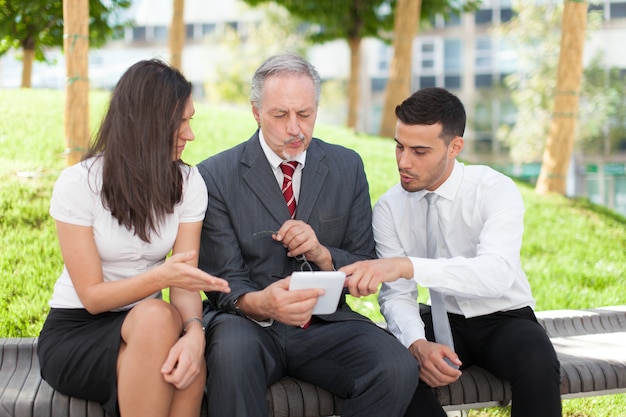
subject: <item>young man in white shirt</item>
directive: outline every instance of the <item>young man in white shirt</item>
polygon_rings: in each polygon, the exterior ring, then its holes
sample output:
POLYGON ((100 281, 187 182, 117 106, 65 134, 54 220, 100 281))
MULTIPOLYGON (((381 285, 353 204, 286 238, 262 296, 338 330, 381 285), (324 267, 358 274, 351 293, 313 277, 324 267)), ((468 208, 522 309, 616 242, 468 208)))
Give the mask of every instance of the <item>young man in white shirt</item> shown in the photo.
POLYGON ((341 269, 349 275, 347 285, 352 295, 359 296, 375 293, 382 281, 379 301, 389 329, 412 353, 421 364, 420 379, 431 387, 447 385, 460 377, 462 370, 474 364, 479 365, 512 384, 512 415, 518 417, 561 417, 560 387, 560 366, 553 347, 544 329, 537 323, 533 309, 535 304, 527 278, 521 267, 520 250, 522 245, 524 206, 519 190, 510 178, 486 166, 466 166, 456 160, 464 147, 465 108, 457 97, 442 88, 426 88, 415 93, 396 108, 396 157, 401 181, 381 197, 374 208, 373 227, 379 259, 355 263, 341 269), (453 343, 449 346, 435 341, 430 308, 417 303, 418 285, 439 294, 450 323, 453 343), (434 194, 438 225, 427 228, 428 196, 434 194), (426 243, 438 239, 431 247, 437 253, 430 253, 426 243))

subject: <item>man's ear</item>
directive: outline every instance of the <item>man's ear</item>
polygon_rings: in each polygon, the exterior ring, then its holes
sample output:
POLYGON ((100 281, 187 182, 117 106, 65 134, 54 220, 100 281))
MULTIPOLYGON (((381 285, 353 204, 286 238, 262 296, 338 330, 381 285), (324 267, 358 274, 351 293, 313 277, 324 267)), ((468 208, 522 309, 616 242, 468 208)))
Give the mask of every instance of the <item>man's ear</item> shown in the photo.
POLYGON ((457 136, 453 138, 448 147, 449 156, 451 159, 455 158, 460 154, 463 149, 464 145, 464 141, 463 137, 459 136, 457 136))
POLYGON ((252 111, 253 115, 255 119, 256 120, 259 127, 260 127, 260 117, 259 110, 252 104, 251 103, 252 111))

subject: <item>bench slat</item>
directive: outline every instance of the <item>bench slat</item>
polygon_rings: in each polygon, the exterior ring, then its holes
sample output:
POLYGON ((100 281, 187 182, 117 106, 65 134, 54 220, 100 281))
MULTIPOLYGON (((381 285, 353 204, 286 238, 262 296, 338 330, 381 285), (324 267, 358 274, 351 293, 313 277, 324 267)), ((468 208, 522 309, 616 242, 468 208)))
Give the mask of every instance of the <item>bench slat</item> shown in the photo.
POLYGON ((33 345, 28 340, 18 339, 14 339, 14 342, 10 342, 4 345, 3 355, 8 354, 7 363, 3 363, 3 370, 6 365, 9 371, 6 377, 6 385, 0 400, 0 409, 9 413, 8 415, 23 415, 27 417, 28 414, 19 414, 19 411, 25 409, 20 404, 20 396, 25 397, 29 397, 33 394, 23 389, 25 380, 26 380, 31 370, 33 345))

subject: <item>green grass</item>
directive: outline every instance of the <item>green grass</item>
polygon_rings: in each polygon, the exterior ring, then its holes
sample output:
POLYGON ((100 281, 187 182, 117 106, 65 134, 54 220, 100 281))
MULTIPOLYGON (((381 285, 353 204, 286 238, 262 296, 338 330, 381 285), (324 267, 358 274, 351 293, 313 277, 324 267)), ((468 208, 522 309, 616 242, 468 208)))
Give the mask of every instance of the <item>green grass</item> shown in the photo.
MULTIPOLYGON (((24 337, 37 335, 47 312, 47 302, 62 265, 53 222, 48 213, 49 198, 53 184, 60 170, 65 166, 63 121, 64 115, 64 92, 33 90, 0 90, 0 270, 0 337, 24 337)), ((560 196, 537 196, 529 185, 519 182, 519 186, 527 208, 522 256, 522 261, 537 300, 537 310, 590 308, 608 305, 626 304, 624 281, 626 274, 626 218, 582 199, 570 199, 560 196)), ((192 164, 248 138, 257 126, 249 110, 210 106, 197 102, 193 126, 197 139, 186 148, 184 159, 192 164)), ((330 142, 339 143, 357 150, 363 156, 373 203, 387 189, 397 182, 393 142, 388 139, 359 134, 346 129, 318 124, 315 135, 330 142)), ((564 401, 564 417, 626 417, 626 394, 564 401)), ((104 92, 93 92, 89 98, 92 130, 99 124, 108 96, 104 92)), ((372 296, 362 299, 350 299, 351 306, 375 320, 381 320, 376 298, 372 296)), ((508 408, 471 411, 471 417, 509 416, 508 408)))

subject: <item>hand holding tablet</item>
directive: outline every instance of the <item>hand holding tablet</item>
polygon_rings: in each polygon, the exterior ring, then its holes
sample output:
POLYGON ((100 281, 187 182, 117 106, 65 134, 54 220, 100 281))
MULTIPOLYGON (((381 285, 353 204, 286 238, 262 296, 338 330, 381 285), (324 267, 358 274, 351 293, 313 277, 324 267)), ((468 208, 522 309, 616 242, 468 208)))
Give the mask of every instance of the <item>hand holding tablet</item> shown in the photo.
POLYGON ((330 314, 335 312, 343 289, 346 276, 344 272, 336 271, 299 271, 292 273, 289 289, 291 290, 315 288, 321 288, 325 290, 325 294, 319 297, 312 314, 314 315, 321 314, 330 314))

